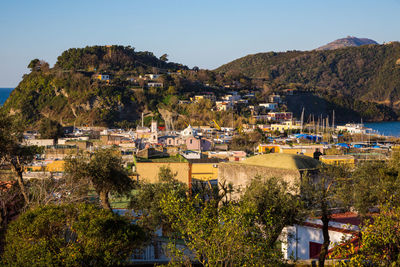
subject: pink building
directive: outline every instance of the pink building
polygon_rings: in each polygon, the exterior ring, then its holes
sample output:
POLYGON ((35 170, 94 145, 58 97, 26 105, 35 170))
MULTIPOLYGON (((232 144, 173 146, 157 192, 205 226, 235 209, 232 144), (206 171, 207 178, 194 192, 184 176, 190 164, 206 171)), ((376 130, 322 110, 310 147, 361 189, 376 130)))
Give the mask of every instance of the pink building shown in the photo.
POLYGON ((293 113, 291 112, 269 112, 267 116, 268 116, 268 120, 283 121, 292 120, 293 118, 293 113))

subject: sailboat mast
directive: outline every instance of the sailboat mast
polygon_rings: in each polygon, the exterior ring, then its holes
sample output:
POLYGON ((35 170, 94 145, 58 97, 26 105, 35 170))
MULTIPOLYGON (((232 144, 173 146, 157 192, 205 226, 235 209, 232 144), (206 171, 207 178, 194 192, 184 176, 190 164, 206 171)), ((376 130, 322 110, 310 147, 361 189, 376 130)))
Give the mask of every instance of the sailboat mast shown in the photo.
POLYGON ((303 107, 301 115, 301 128, 300 133, 303 133, 303 127, 304 113, 304 107, 303 107))

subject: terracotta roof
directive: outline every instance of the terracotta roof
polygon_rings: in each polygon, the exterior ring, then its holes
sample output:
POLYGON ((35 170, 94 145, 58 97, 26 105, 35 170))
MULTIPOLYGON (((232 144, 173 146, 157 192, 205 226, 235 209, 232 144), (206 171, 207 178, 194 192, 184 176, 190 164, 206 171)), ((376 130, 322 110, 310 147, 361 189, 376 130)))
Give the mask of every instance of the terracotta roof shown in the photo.
MULTIPOLYGON (((349 234, 353 234, 357 232, 357 231, 332 226, 329 226, 328 229, 330 231, 340 232, 342 233, 349 234)), ((318 224, 309 222, 305 222, 301 224, 304 226, 314 228, 321 229, 323 228, 322 224, 318 224)))
POLYGON ((14 181, 0 181, 0 190, 4 192, 9 190, 16 182, 14 181))
POLYGON ((346 213, 342 213, 334 214, 331 216, 331 221, 340 223, 349 224, 353 225, 358 226, 361 224, 361 221, 357 213, 351 212, 344 212, 346 213))

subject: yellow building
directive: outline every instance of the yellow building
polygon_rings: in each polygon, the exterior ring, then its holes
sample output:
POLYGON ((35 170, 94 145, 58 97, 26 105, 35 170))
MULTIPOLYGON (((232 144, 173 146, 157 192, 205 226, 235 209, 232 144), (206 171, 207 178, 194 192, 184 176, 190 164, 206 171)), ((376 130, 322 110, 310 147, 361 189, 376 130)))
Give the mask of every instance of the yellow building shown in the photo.
POLYGON ((109 82, 110 80, 110 75, 104 74, 98 74, 97 76, 96 74, 96 79, 101 80, 99 81, 104 81, 109 82))
POLYGON ((282 132, 286 130, 301 129, 301 125, 298 125, 294 122, 290 120, 291 121, 286 121, 282 123, 278 124, 271 124, 271 131, 277 131, 282 132))
POLYGON ((318 149, 322 154, 324 150, 323 145, 296 145, 294 146, 281 146, 281 153, 292 154, 299 154, 309 156, 309 157, 313 157, 314 152, 318 149))
POLYGON ((179 181, 187 184, 191 184, 191 170, 189 162, 137 162, 136 167, 137 179, 140 181, 144 181, 150 183, 155 183, 159 182, 158 175, 161 167, 169 167, 173 173, 177 174, 175 178, 179 181))
POLYGON ((354 156, 348 155, 324 155, 320 156, 320 161, 326 164, 337 165, 341 165, 341 164, 354 166, 355 162, 355 160, 354 156))
POLYGON ((279 153, 281 152, 280 145, 272 144, 259 144, 258 148, 258 152, 261 153, 279 153))
POLYGON ((46 171, 51 172, 64 172, 64 169, 65 161, 62 160, 58 161, 54 161, 46 165, 46 171))
POLYGON ((205 181, 212 180, 216 180, 218 177, 218 163, 193 163, 191 164, 192 172, 192 179, 200 180, 205 181))
POLYGON ((64 160, 60 160, 56 161, 53 161, 46 164, 46 162, 42 162, 41 164, 35 165, 31 165, 25 166, 25 172, 29 171, 30 172, 64 172, 64 168, 65 162, 64 160))

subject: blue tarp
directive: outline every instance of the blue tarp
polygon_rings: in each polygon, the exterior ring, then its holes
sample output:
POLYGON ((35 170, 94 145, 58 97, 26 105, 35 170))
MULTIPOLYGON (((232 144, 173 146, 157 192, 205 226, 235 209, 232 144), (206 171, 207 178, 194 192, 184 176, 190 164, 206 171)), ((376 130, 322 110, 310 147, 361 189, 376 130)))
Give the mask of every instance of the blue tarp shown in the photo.
POLYGON ((302 134, 295 134, 294 136, 297 138, 302 138, 314 141, 320 140, 321 138, 321 137, 316 135, 302 134))
POLYGON ((348 144, 344 143, 337 143, 336 146, 339 146, 345 148, 350 148, 350 146, 348 144))
POLYGON ((352 146, 355 148, 362 148, 365 146, 361 144, 356 144, 352 146))

